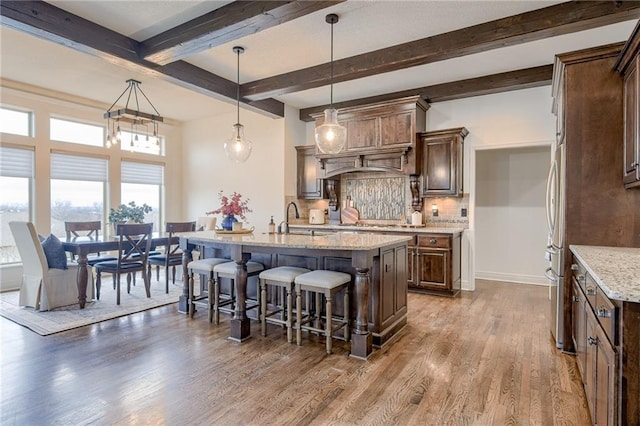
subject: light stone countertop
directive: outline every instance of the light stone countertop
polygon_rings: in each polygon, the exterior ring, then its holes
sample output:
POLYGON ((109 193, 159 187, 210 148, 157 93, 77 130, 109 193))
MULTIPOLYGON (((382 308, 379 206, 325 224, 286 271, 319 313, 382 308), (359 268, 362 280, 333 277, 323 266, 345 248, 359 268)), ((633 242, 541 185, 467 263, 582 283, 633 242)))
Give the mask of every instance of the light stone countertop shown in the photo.
POLYGON ((589 273, 604 292, 610 299, 640 303, 640 248, 570 245, 570 250, 585 267, 589 273))
POLYGON ((371 232, 383 231, 387 232, 416 234, 425 233, 433 234, 434 233, 451 235, 455 235, 464 232, 465 228, 445 227, 426 227, 404 226, 383 225, 377 226, 365 225, 367 226, 357 225, 339 225, 323 224, 321 225, 315 224, 289 223, 289 230, 298 229, 312 229, 320 231, 348 231, 371 232))
POLYGON ((180 237, 196 243, 200 241, 214 243, 218 242, 231 245, 248 245, 255 246, 312 249, 351 250, 371 250, 410 241, 410 236, 377 234, 371 233, 335 233, 319 235, 281 234, 269 234, 257 232, 242 234, 217 233, 213 231, 198 231, 200 232, 181 233, 180 237))

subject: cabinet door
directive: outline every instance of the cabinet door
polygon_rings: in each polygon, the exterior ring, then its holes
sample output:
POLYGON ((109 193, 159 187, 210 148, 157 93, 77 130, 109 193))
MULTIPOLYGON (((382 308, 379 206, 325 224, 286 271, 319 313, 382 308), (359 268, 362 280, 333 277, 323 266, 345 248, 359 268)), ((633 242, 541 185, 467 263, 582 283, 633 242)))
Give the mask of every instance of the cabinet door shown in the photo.
POLYGON ((638 110, 639 94, 637 59, 636 59, 625 77, 624 84, 624 180, 624 184, 634 186, 640 179, 640 169, 639 162, 640 150, 638 110))
POLYGON ((407 259, 407 282, 409 287, 416 287, 416 277, 415 279, 416 274, 417 262, 416 263, 417 257, 417 248, 414 246, 408 246, 407 259))
POLYGON ((592 418, 598 426, 608 425, 612 426, 616 424, 616 404, 617 398, 616 394, 617 360, 616 353, 607 338, 602 328, 598 327, 596 330, 597 346, 597 352, 595 400, 595 405, 596 415, 592 418))
POLYGON ((449 290, 449 278, 447 275, 449 259, 449 251, 438 251, 418 248, 417 253, 417 267, 416 286, 418 287, 435 289, 440 290, 449 290))
POLYGON ((595 423, 596 415, 596 383, 597 361, 598 344, 597 343, 597 335, 596 331, 599 326, 592 310, 587 305, 586 314, 587 345, 586 350, 585 376, 583 378, 585 394, 589 408, 592 421, 595 423))
POLYGON ((586 315, 585 306, 588 306, 586 299, 575 278, 572 277, 572 299, 573 303, 572 310, 572 335, 576 356, 577 363, 583 382, 586 377, 585 367, 586 365, 586 340, 587 336, 586 325, 586 315))
POLYGON ((396 303, 395 284, 395 251, 392 249, 382 253, 381 258, 382 265, 381 278, 381 290, 382 294, 380 295, 381 311, 381 319, 382 323, 394 315, 396 303))
POLYGON ((315 156, 316 152, 315 144, 307 146, 296 146, 297 154, 297 197, 300 199, 320 199, 324 197, 323 182, 319 177, 320 173, 319 164, 315 156))
POLYGON ((404 247, 400 247, 395 250, 395 269, 396 273, 395 280, 395 313, 407 306, 407 286, 408 284, 407 255, 408 250, 404 247))
POLYGON ((441 137, 423 141, 423 195, 457 195, 455 174, 456 172, 456 137, 441 137))
POLYGON ((378 125, 379 121, 375 118, 361 118, 348 121, 342 125, 346 125, 347 131, 347 145, 346 150, 351 151, 365 150, 374 148, 378 145, 379 137, 379 132, 378 125))
POLYGON ((380 126, 381 132, 380 147, 389 147, 403 145, 411 145, 415 136, 412 131, 415 127, 412 122, 415 112, 408 111, 380 117, 380 126))

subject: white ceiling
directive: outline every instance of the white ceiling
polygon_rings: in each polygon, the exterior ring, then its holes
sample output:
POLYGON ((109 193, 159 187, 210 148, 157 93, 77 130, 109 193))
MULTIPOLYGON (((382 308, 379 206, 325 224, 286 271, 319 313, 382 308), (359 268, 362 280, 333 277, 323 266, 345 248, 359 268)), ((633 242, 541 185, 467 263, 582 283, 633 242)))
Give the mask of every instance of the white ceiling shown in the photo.
MULTIPOLYGON (((240 79, 242 83, 328 62, 330 58, 330 25, 325 22, 325 14, 338 13, 340 20, 334 27, 334 59, 348 57, 559 3, 554 1, 398 1, 351 0, 188 57, 185 61, 232 81, 236 80, 236 57, 231 48, 237 44, 247 49, 240 59, 240 79)), ((142 88, 162 115, 169 118, 186 121, 206 116, 232 112, 236 106, 233 99, 218 100, 181 87, 137 69, 132 69, 2 26, 0 30, 0 76, 10 79, 100 101, 110 105, 125 88, 125 80, 132 78, 142 81, 142 88)), ((553 63, 555 54, 626 40, 637 22, 633 20, 626 22, 429 64, 334 85, 334 101, 338 102, 452 81, 553 63)), ((50 1, 53 5, 134 39, 141 41, 229 3, 225 1, 133 1, 78 0, 74 1, 50 1)), ((329 103, 329 86, 278 96, 278 100, 297 108, 305 108, 329 103)))

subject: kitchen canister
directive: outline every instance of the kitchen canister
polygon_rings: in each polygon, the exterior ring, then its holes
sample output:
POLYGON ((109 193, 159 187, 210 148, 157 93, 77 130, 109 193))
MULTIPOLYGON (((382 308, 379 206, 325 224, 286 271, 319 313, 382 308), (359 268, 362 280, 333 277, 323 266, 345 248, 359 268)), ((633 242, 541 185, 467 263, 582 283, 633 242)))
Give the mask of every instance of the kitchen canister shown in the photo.
POLYGON ((417 226, 422 225, 422 213, 418 211, 414 211, 411 215, 411 223, 413 226, 417 226))

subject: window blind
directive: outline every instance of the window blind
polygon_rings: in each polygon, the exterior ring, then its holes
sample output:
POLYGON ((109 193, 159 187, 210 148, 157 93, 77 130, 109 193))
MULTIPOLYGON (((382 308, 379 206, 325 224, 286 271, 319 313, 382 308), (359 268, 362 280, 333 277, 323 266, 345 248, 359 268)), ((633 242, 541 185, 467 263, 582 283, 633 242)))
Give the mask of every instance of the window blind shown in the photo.
POLYGON ((163 185, 163 178, 164 166, 144 163, 128 162, 123 161, 121 164, 121 182, 124 183, 148 184, 157 185, 163 185))
POLYGON ((105 159, 55 153, 51 153, 51 178, 65 180, 90 181, 95 181, 106 182, 108 175, 108 161, 105 159))
POLYGON ((0 147, 0 176, 11 177, 19 177, 34 178, 34 152, 28 149, 24 149, 7 147, 0 147))

